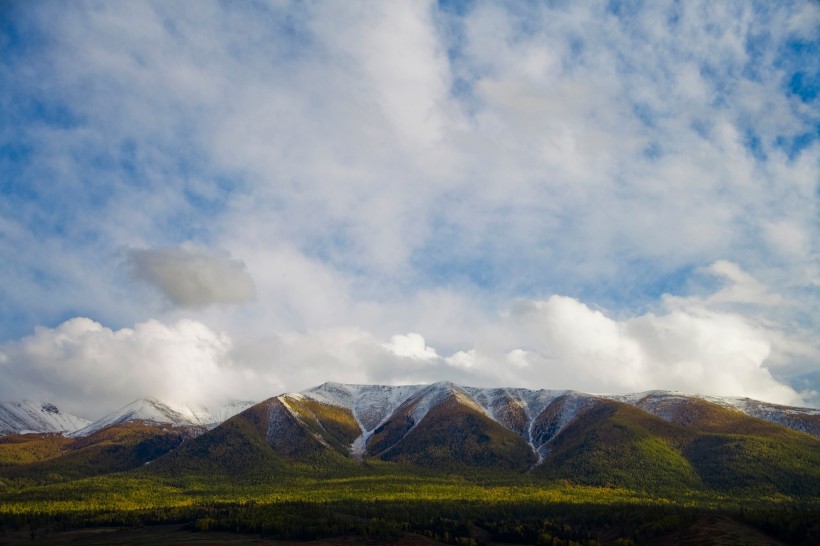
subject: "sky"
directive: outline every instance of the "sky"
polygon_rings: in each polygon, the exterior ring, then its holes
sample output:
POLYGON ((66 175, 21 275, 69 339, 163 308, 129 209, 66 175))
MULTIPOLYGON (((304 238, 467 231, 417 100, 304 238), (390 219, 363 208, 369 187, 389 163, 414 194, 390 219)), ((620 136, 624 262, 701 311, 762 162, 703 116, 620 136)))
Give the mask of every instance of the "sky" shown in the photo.
POLYGON ((257 400, 327 382, 400 384, 433 382, 622 393, 660 389, 820 407, 820 4, 813 1, 490 2, 478 1, 77 2, 1 0, 0 16, 0 400, 48 400, 75 414, 94 419, 145 395, 172 403, 214 405, 229 399, 257 400))

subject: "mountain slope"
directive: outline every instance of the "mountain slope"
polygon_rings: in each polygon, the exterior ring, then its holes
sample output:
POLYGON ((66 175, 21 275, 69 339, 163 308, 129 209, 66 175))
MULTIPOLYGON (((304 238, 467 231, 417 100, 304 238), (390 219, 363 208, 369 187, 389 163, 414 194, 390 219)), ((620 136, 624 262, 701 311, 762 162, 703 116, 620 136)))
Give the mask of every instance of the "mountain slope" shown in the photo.
POLYGON ((234 401, 218 407, 215 411, 211 411, 204 407, 193 406, 183 406, 175 407, 153 398, 141 398, 103 417, 72 433, 73 436, 87 436, 110 426, 133 421, 140 421, 158 424, 167 424, 175 426, 192 426, 212 428, 228 418, 252 406, 254 402, 240 401, 234 401))
POLYGON ((176 410, 158 400, 150 398, 142 398, 135 401, 95 421, 82 429, 75 432, 73 436, 88 436, 108 427, 133 421, 140 421, 158 424, 193 426, 195 422, 176 410))
POLYGON ((326 438, 336 443, 333 436, 317 424, 307 403, 294 410, 294 401, 285 394, 261 402, 230 418, 215 428, 184 444, 155 463, 149 470, 164 473, 194 472, 249 476, 259 474, 272 475, 297 465, 308 466, 357 464, 347 457, 347 450, 342 446, 333 446, 326 438))
POLYGON ((375 429, 391 416, 400 405, 424 387, 423 385, 394 386, 376 385, 350 385, 328 382, 299 393, 292 393, 283 396, 298 397, 304 397, 324 406, 340 408, 350 414, 358 425, 359 433, 350 445, 350 453, 359 458, 366 456, 367 452, 366 444, 375 429))
POLYGON ((693 411, 697 413, 705 403, 722 408, 736 414, 751 417, 820 437, 820 409, 784 406, 745 398, 688 395, 667 391, 651 391, 643 393, 615 396, 609 398, 631 404, 666 420, 677 422, 688 419, 687 414, 693 411))
POLYGON ((552 479, 564 479, 586 485, 626 487, 633 489, 649 490, 673 488, 696 488, 702 484, 693 464, 681 453, 681 447, 688 444, 697 433, 684 427, 670 423, 625 404, 610 400, 600 399, 586 405, 574 420, 548 441, 549 448, 536 472, 552 479))
POLYGON ((0 402, 0 436, 11 434, 34 432, 39 433, 52 433, 73 432, 86 426, 90 423, 88 420, 69 414, 61 412, 54 404, 25 401, 18 401, 16 402, 0 402))
MULTIPOLYGON (((0 443, 1 475, 53 476, 64 479, 143 467, 144 471, 170 474, 227 475, 233 478, 277 475, 321 469, 336 473, 397 464, 424 468, 426 473, 438 471, 461 473, 484 469, 509 475, 526 473, 539 481, 565 480, 585 485, 622 487, 655 492, 703 490, 752 494, 779 494, 820 498, 820 439, 741 412, 736 403, 657 391, 625 396, 590 395, 581 392, 517 389, 480 389, 443 382, 425 386, 344 385, 329 382, 298 393, 281 394, 245 409, 212 429, 193 424, 191 416, 155 400, 139 400, 89 426, 69 442, 45 436, 15 437, 0 443)), ((779 415, 815 416, 811 410, 779 407, 779 415)))
POLYGON ((4 468, 37 462, 53 458, 60 455, 64 446, 72 442, 71 439, 57 433, 50 433, 30 434, 13 434, 0 437, 0 475, 4 468))
POLYGON ((367 444, 368 451, 383 460, 439 468, 464 466, 477 467, 488 467, 505 470, 526 470, 538 459, 518 432, 509 429, 491 418, 483 408, 457 386, 445 383, 432 385, 411 397, 384 423, 376 429, 367 444))
MULTIPOLYGON (((0 475, 9 480, 30 483, 49 483, 75 479, 137 468, 167 453, 194 436, 200 434, 203 430, 137 421, 131 421, 108 426, 87 436, 76 438, 68 438, 60 436, 29 435, 12 437, 17 448, 17 461, 9 461, 0 467, 0 475), (31 453, 40 453, 43 455, 32 460, 31 453)), ((4 447, 12 447, 10 442, 4 447)))
POLYGON ((820 496, 820 439, 701 400, 676 400, 664 405, 665 420, 633 406, 607 399, 598 399, 549 442, 549 451, 536 472, 552 479, 565 479, 577 483, 600 486, 616 486, 639 490, 662 491, 706 488, 719 491, 761 495, 778 494, 805 496, 820 496))

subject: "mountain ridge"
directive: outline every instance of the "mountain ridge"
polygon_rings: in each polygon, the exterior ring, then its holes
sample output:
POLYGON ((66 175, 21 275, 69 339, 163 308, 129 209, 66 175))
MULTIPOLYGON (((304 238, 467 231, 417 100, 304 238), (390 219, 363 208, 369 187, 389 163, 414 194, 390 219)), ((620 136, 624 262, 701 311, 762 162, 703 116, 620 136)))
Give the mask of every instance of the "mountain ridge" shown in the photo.
POLYGON ((123 407, 110 413, 80 429, 73 432, 69 436, 81 437, 87 436, 110 426, 135 421, 141 421, 158 424, 166 424, 179 427, 196 427, 213 428, 234 415, 252 406, 255 402, 243 401, 231 401, 218 407, 212 411, 205 407, 193 406, 173 406, 151 397, 146 397, 138 399, 123 407))
MULTIPOLYGON (((539 431, 538 417, 550 403, 563 396, 578 403, 587 403, 594 399, 613 400, 629 404, 667 420, 673 420, 674 403, 700 400, 809 434, 820 437, 820 409, 782 405, 741 397, 724 397, 654 390, 628 394, 594 394, 571 390, 532 389, 517 387, 470 387, 444 381, 426 385, 422 384, 408 385, 351 384, 328 382, 297 392, 287 392, 277 395, 284 400, 306 397, 318 402, 345 408, 350 411, 362 431, 351 450, 361 455, 367 440, 375 429, 404 403, 419 393, 443 388, 456 389, 465 395, 493 420, 526 437, 537 453, 539 448, 533 435, 539 431)), ((113 424, 137 420, 181 426, 201 426, 212 428, 251 406, 256 402, 235 400, 211 409, 204 406, 170 404, 149 396, 136 400, 94 421, 61 412, 51 403, 26 401, 0 402, 0 436, 30 432, 37 433, 59 433, 74 436, 88 435, 113 424)), ((559 430, 572 418, 574 409, 568 408, 561 420, 550 423, 559 430)), ((416 422, 422 417, 426 405, 416 407, 416 422)))
MULTIPOLYGON (((786 406, 737 397, 720 397, 684 394, 672 391, 655 390, 623 395, 591 394, 573 390, 558 390, 515 388, 481 388, 462 386, 444 381, 426 385, 395 386, 348 384, 329 382, 298 392, 284 393, 279 397, 307 397, 319 402, 342 407, 350 411, 361 426, 362 437, 356 439, 354 451, 361 453, 361 449, 378 424, 388 417, 387 411, 377 412, 377 419, 371 418, 366 422, 361 419, 359 406, 370 404, 374 397, 389 400, 390 404, 383 404, 382 410, 391 408, 395 411, 414 397, 426 392, 454 389, 465 395, 489 417, 507 428, 525 436, 535 452, 543 459, 543 443, 533 436, 540 431, 542 435, 555 436, 574 419, 577 413, 596 400, 611 400, 628 404, 668 421, 678 421, 668 404, 656 403, 671 400, 681 401, 689 404, 701 401, 719 406, 728 410, 790 428, 820 438, 820 409, 786 406), (563 410, 549 424, 539 423, 538 419, 551 404, 559 399, 563 400, 563 410)), ((422 404, 415 408, 414 422, 419 422, 429 407, 422 404)))
MULTIPOLYGON (((418 469, 423 472, 486 473, 544 481, 651 491, 696 490, 741 491, 745 494, 781 494, 820 498, 820 437, 743 413, 732 400, 720 404, 697 397, 657 391, 624 396, 593 395, 569 390, 465 387, 447 381, 426 385, 394 386, 326 383, 298 392, 280 394, 246 408, 212 428, 193 424, 187 416, 156 400, 139 400, 89 426, 84 434, 44 436, 26 435, 0 439, 0 459, 7 461, 7 469, 0 473, 15 482, 34 479, 44 483, 115 471, 135 470, 166 475, 222 476, 226 479, 253 479, 264 475, 323 472, 341 476, 376 469, 418 469)), ((817 412, 747 401, 752 408, 774 418, 786 414, 807 430, 816 425, 817 412)))

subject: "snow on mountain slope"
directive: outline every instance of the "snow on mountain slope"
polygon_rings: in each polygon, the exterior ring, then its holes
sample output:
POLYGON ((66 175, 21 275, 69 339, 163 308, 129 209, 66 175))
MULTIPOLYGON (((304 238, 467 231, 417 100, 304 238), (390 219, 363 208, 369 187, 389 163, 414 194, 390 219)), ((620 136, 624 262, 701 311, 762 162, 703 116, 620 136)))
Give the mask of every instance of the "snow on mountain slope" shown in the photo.
POLYGON ((203 423, 209 428, 213 428, 230 418, 253 406, 257 402, 242 400, 243 401, 236 400, 230 401, 214 409, 209 410, 205 407, 205 412, 208 416, 208 420, 203 423))
POLYGON ((214 408, 198 405, 180 405, 164 404, 181 415, 193 424, 204 426, 209 429, 214 428, 226 420, 254 405, 257 402, 235 400, 214 408))
POLYGON ((24 400, 15 402, 0 402, 0 436, 17 433, 52 433, 73 432, 86 426, 91 422, 86 419, 62 412, 53 404, 28 401, 24 400))
POLYGON ((343 384, 328 382, 298 393, 290 393, 284 396, 303 396, 319 402, 344 408, 350 411, 363 432, 353 443, 350 448, 351 455, 362 457, 366 451, 366 443, 373 431, 394 413, 407 399, 424 387, 424 385, 415 385, 399 386, 343 384))
POLYGON ((478 410, 506 428, 519 434, 542 459, 549 451, 550 442, 581 415, 601 401, 612 400, 630 404, 669 421, 677 419, 672 413, 679 411, 690 400, 705 400, 759 418, 798 430, 820 436, 820 410, 787 407, 741 398, 724 398, 687 395, 665 391, 653 391, 623 395, 602 395, 562 390, 534 390, 522 388, 478 388, 456 385, 447 381, 427 385, 392 386, 327 383, 299 392, 282 395, 296 399, 301 397, 350 410, 363 432, 350 447, 351 454, 363 457, 367 452, 367 444, 376 429, 399 416, 411 423, 404 434, 421 422, 430 410, 449 397, 454 397, 461 404, 478 410))
POLYGON ((790 407, 755 400, 747 398, 696 396, 698 398, 724 406, 736 409, 749 416, 758 418, 816 436, 820 436, 820 409, 812 408, 790 407))
POLYGON ((420 385, 396 386, 343 384, 328 382, 301 392, 302 395, 322 403, 339 406, 350 410, 364 431, 372 431, 401 405, 405 400, 426 386, 420 385))
POLYGON ((86 436, 109 426, 137 420, 176 426, 200 426, 208 428, 213 428, 225 420, 254 405, 254 402, 244 401, 233 401, 218 407, 214 410, 199 406, 173 406, 152 398, 142 398, 89 424, 85 427, 72 433, 71 436, 86 436))
POLYGON ((484 388, 462 387, 462 389, 473 397, 476 402, 484 408, 490 417, 508 428, 517 432, 531 444, 531 426, 534 421, 552 401, 567 391, 534 390, 519 388, 484 388))
POLYGON ((421 422, 430 410, 435 407, 448 397, 455 397, 460 403, 473 408, 482 413, 489 414, 486 409, 479 404, 462 388, 450 382, 437 382, 421 389, 412 395, 400 405, 400 409, 405 407, 410 410, 409 415, 412 419, 414 426, 421 422))
POLYGON ((197 424, 187 416, 156 399, 144 398, 135 401, 95 421, 86 427, 73 433, 72 436, 87 436, 97 431, 110 426, 132 421, 145 421, 157 423, 188 426, 197 424))
POLYGON ((608 398, 633 405, 656 416, 668 421, 680 421, 681 405, 690 400, 702 400, 753 417, 767 421, 816 436, 820 436, 820 409, 784 406, 747 398, 692 395, 669 391, 655 390, 625 395, 609 395, 608 398))
POLYGON ((582 414, 596 405, 603 398, 597 395, 582 393, 575 391, 565 391, 549 402, 540 414, 535 417, 530 425, 528 433, 529 443, 538 455, 540 463, 550 452, 550 442, 560 434, 582 414))
MULTIPOLYGON (((532 390, 521 388, 491 388, 483 389, 456 385, 450 382, 440 382, 429 385, 389 386, 381 385, 353 385, 334 383, 325 383, 298 393, 289 393, 283 396, 293 398, 306 397, 318 402, 349 409, 363 432, 353 443, 350 448, 352 455, 361 457, 366 454, 368 441, 376 429, 399 413, 403 413, 413 424, 406 432, 422 421, 429 411, 437 406, 444 400, 452 397, 461 404, 486 415, 506 428, 517 433, 537 452, 540 445, 536 445, 533 436, 533 424, 549 404, 567 391, 532 390)), ((576 407, 569 403, 561 417, 568 422, 572 419, 571 411, 576 407)))

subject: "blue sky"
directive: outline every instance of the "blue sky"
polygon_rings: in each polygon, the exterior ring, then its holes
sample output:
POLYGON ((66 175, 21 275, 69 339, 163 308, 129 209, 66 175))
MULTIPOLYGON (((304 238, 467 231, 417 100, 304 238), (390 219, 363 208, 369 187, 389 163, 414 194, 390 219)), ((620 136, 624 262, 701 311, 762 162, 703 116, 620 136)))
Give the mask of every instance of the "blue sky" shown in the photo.
POLYGON ((327 381, 407 383, 448 379, 474 385, 502 385, 612 392, 667 389, 818 405, 816 374, 820 367, 820 261, 818 255, 820 176, 820 9, 816 2, 260 2, 239 4, 215 2, 11 2, 0 6, 0 252, 0 346, 1 398, 45 398, 84 414, 99 413, 148 394, 187 404, 226 398, 261 398, 327 381))

